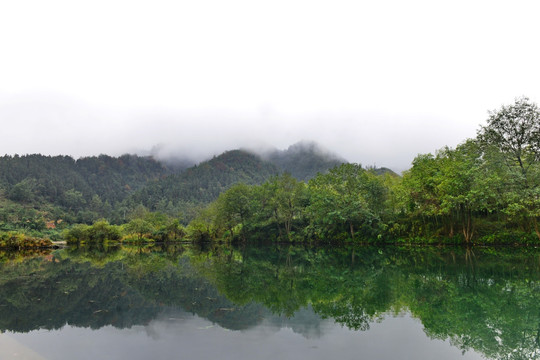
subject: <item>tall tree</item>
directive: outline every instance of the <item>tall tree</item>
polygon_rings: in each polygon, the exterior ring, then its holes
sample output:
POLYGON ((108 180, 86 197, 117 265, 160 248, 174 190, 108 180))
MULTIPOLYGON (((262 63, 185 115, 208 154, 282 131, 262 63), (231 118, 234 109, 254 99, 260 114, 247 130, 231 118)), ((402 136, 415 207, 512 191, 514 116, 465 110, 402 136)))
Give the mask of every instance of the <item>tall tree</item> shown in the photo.
POLYGON ((521 216, 529 220, 540 240, 540 227, 539 222, 540 212, 540 110, 537 105, 524 96, 516 99, 514 104, 502 107, 498 110, 490 112, 487 125, 481 128, 478 135, 485 146, 499 149, 504 158, 509 171, 513 175, 508 186, 510 193, 517 194, 509 204, 506 211, 511 215, 517 217, 521 216))
POLYGON ((440 172, 436 181, 441 205, 440 214, 450 219, 450 230, 449 235, 453 236, 454 225, 458 225, 461 229, 464 239, 467 243, 471 241, 475 231, 474 214, 481 212, 487 213, 492 211, 496 208, 498 203, 497 188, 498 180, 483 161, 482 154, 476 141, 470 140, 458 146, 455 150, 447 148, 437 154, 437 158, 440 163, 440 172))
POLYGON ((245 234, 242 229, 248 219, 251 215, 251 186, 241 183, 235 185, 225 192, 221 194, 216 202, 218 210, 216 220, 217 223, 230 231, 231 236, 234 237, 234 230, 238 226, 245 240, 245 234))
POLYGON ((365 236, 370 237, 378 234, 382 225, 381 218, 383 207, 386 201, 387 191, 381 179, 374 174, 365 170, 358 164, 344 164, 332 169, 326 174, 320 174, 309 182, 309 187, 311 191, 311 202, 307 210, 311 220, 312 228, 324 231, 315 236, 326 236, 334 232, 340 233, 347 232, 353 240, 358 232, 365 236))
POLYGON ((498 110, 491 111, 486 126, 481 127, 479 131, 479 137, 485 144, 494 146, 500 149, 507 157, 509 166, 518 165, 523 175, 526 175, 529 167, 540 161, 540 111, 537 105, 529 100, 527 97, 516 98, 514 105, 503 106, 498 110))

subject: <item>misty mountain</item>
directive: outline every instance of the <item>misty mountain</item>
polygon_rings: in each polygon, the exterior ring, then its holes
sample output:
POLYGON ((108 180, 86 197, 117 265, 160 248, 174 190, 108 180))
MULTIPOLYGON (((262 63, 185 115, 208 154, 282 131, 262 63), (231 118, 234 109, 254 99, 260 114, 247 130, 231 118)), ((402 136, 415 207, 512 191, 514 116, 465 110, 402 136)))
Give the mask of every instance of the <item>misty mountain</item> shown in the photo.
MULTIPOLYGON (((301 142, 291 146, 286 150, 281 151, 276 149, 257 155, 255 151, 245 150, 235 150, 229 151, 185 170, 180 173, 171 175, 150 184, 134 194, 129 200, 131 207, 141 204, 151 211, 158 211, 174 215, 182 212, 185 220, 191 219, 198 208, 215 200, 223 192, 236 183, 242 183, 254 185, 262 184, 272 176, 282 173, 287 172, 299 180, 307 181, 320 172, 326 172, 331 168, 345 162, 342 158, 324 149, 314 142, 301 142)), ((169 157, 167 164, 174 162, 174 157, 169 157)))
MULTIPOLYGON (((290 146, 285 150, 279 150, 273 147, 265 146, 257 148, 250 147, 242 150, 259 156, 264 160, 274 164, 280 172, 286 172, 301 181, 307 181, 315 176, 319 172, 325 172, 334 167, 348 161, 317 143, 312 141, 301 141, 290 146)), ((150 156, 160 162, 170 170, 177 173, 187 169, 199 163, 193 156, 177 152, 170 147, 161 144, 155 146, 148 152, 142 154, 150 156)))
MULTIPOLYGON (((104 155, 74 159, 70 156, 18 155, 0 157, 0 223, 9 222, 23 226, 29 223, 38 223, 44 219, 62 219, 68 222, 90 223, 103 217, 114 223, 124 223, 140 204, 150 211, 159 211, 175 217, 182 213, 184 223, 192 219, 199 210, 216 199, 221 193, 237 183, 261 184, 273 176, 286 172, 300 180, 305 181, 346 161, 312 142, 300 142, 284 150, 272 150, 262 154, 244 150, 232 150, 187 168, 189 163, 183 163, 180 156, 158 161, 149 156, 126 155, 115 157, 104 155)), ((378 173, 393 172, 388 169, 373 169, 378 173)))
POLYGON ((200 162, 192 156, 187 155, 183 153, 179 153, 173 150, 162 144, 154 145, 151 150, 146 152, 138 153, 142 155, 151 157, 161 163, 167 168, 173 172, 178 173, 191 167, 195 165, 200 162))
POLYGON ((385 167, 379 167, 381 168, 373 167, 367 167, 367 170, 369 170, 373 172, 377 175, 386 175, 386 174, 397 177, 400 176, 397 173, 390 169, 385 167))
POLYGON ((263 158, 276 165, 281 172, 286 172, 301 181, 307 181, 317 175, 318 172, 323 173, 334 167, 348 161, 338 155, 333 153, 314 142, 303 141, 292 145, 287 150, 275 150, 262 154, 263 158))
POLYGON ((173 174, 152 182, 134 194, 128 201, 132 204, 141 204, 151 211, 159 211, 167 213, 183 212, 185 217, 190 218, 198 207, 209 203, 217 198, 220 193, 237 183, 253 184, 261 184, 272 176, 279 174, 279 169, 271 163, 254 154, 241 150, 232 150, 196 165, 178 174, 173 174))

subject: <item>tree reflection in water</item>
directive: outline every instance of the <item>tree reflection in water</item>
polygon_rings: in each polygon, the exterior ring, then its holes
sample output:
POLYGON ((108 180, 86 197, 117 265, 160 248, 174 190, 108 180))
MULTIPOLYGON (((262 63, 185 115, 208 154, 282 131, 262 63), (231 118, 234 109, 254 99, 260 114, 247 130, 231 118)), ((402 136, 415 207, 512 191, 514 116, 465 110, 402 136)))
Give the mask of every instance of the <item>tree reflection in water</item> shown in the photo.
POLYGON ((227 329, 238 330, 251 328, 262 322, 288 327, 307 336, 316 336, 323 331, 320 326, 323 319, 331 319, 351 329, 364 331, 370 329, 370 324, 391 314, 409 312, 421 321, 428 336, 437 339, 449 339, 453 345, 463 350, 474 349, 493 359, 529 359, 539 355, 540 341, 540 258, 538 249, 525 248, 513 249, 415 248, 333 247, 285 246, 178 245, 165 247, 138 247, 70 248, 46 253, 24 254, 0 253, 0 331, 26 332, 37 329, 58 329, 67 324, 94 329, 109 325, 119 328, 143 325, 164 314, 183 312, 195 314, 227 329))

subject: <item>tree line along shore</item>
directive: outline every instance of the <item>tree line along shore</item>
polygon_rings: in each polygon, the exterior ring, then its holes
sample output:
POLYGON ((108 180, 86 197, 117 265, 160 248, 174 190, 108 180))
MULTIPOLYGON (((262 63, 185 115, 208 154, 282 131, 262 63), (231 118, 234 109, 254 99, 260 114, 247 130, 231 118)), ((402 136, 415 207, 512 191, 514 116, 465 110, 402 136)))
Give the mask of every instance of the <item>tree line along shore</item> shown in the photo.
POLYGON ((24 160, 26 173, 36 169, 42 172, 41 176, 17 177, 21 161, 10 157, 0 158, 0 247, 21 248, 37 242, 45 247, 46 239, 66 241, 70 243, 100 243, 107 240, 140 242, 147 241, 281 241, 304 242, 331 241, 367 243, 454 244, 509 244, 540 245, 540 109, 527 98, 523 97, 490 113, 485 125, 479 129, 475 138, 466 140, 455 148, 444 147, 433 154, 420 154, 413 161, 410 169, 399 175, 387 169, 365 168, 358 164, 345 163, 312 151, 310 157, 300 158, 305 176, 295 176, 293 166, 286 170, 253 154, 233 151, 191 168, 176 172, 154 160, 128 155, 119 158, 101 157, 88 160, 81 177, 71 170, 78 163, 68 157, 54 157, 54 162, 65 168, 64 175, 48 176, 37 158, 24 160), (55 181, 64 185, 55 187, 55 181))

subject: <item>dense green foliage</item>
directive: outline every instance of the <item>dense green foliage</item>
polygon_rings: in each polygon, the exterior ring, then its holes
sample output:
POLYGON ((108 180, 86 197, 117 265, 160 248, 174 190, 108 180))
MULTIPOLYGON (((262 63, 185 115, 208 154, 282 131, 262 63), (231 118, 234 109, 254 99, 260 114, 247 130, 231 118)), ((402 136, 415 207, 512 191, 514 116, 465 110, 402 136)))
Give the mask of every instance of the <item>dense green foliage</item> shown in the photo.
POLYGON ((99 220, 91 225, 79 224, 73 226, 63 231, 63 238, 70 244, 78 245, 82 243, 87 244, 99 244, 122 241, 133 242, 154 241, 165 243, 181 240, 185 237, 186 232, 184 227, 180 223, 178 219, 173 219, 163 214, 147 212, 143 212, 139 217, 134 217, 127 223, 123 225, 111 225, 105 220, 99 220))
MULTIPOLYGON (((41 155, 11 156, 0 156, 0 222, 14 224, 21 228, 36 227, 35 225, 23 225, 27 217, 41 218, 41 229, 45 229, 45 222, 53 221, 57 225, 59 220, 70 223, 90 223, 100 218, 105 217, 113 221, 119 221, 123 216, 121 203, 136 190, 144 186, 150 181, 166 175, 169 171, 153 159, 131 155, 126 155, 116 158, 104 155, 76 160, 67 156, 45 156, 41 155), (29 214, 9 220, 5 217, 13 216, 14 212, 29 214)), ((32 220, 32 224, 37 222, 32 220)))
POLYGON ((37 155, 0 157, 0 231, 18 231, 29 236, 59 238, 62 229, 81 224, 64 233, 67 240, 87 242, 120 239, 152 239, 162 241, 184 238, 184 228, 179 225, 188 225, 185 235, 192 240, 232 240, 277 239, 283 241, 327 241, 438 243, 539 244, 540 237, 540 109, 526 98, 518 98, 513 104, 491 112, 486 125, 481 127, 475 139, 468 139, 454 149, 446 147, 433 154, 420 154, 413 160, 411 168, 400 176, 387 169, 364 168, 358 164, 340 164, 340 159, 325 153, 313 144, 300 143, 284 151, 267 154, 266 159, 242 150, 229 151, 177 174, 150 158, 125 155, 119 158, 103 156, 74 160, 69 157, 48 157, 37 155), (119 228, 96 229, 106 223, 119 228))
POLYGON ((88 157, 77 160, 67 156, 57 156, 53 157, 40 155, 8 156, 0 157, 0 183, 8 198, 18 202, 28 203, 46 201, 63 206, 72 210, 76 210, 91 202, 96 194, 102 202, 106 201, 113 205, 122 200, 133 190, 145 185, 149 180, 158 178, 167 173, 166 169, 159 163, 151 159, 132 155, 124 155, 118 158, 102 155, 98 157, 88 157))
MULTIPOLYGON (((116 158, 104 155, 76 160, 66 156, 55 157, 38 155, 0 157, 0 231, 17 231, 33 236, 50 237, 57 240, 63 229, 77 223, 90 225, 103 219, 114 225, 124 224, 141 217, 149 211, 168 215, 170 222, 176 220, 185 224, 196 216, 209 203, 217 199, 218 195, 236 183, 260 184, 281 171, 275 164, 245 151, 236 150, 227 152, 186 170, 179 174, 150 158, 127 155, 116 158)), ((161 228, 164 224, 152 224, 152 228, 143 235, 139 230, 138 237, 162 239, 177 238, 161 228)), ((310 156, 314 163, 311 170, 325 171, 324 161, 316 161, 323 156, 303 151, 304 156, 310 156)), ((91 237, 81 234, 82 224, 72 231, 82 236, 78 241, 88 241, 91 237)), ((125 235, 131 234, 125 229, 125 235)), ((67 233, 69 239, 75 239, 67 233)))
POLYGON ((149 184, 131 197, 128 203, 135 204, 142 204, 151 211, 158 211, 177 216, 180 211, 184 221, 192 219, 195 212, 201 207, 213 201, 224 191, 236 183, 259 184, 279 172, 275 166, 263 160, 257 156, 241 150, 227 151, 219 156, 188 169, 182 173, 169 176, 149 184))
POLYGON ((20 250, 36 248, 44 248, 49 247, 53 244, 49 239, 37 238, 31 237, 23 233, 13 232, 0 232, 0 248, 15 250, 20 250))
POLYGON ((540 137, 538 127, 540 120, 540 111, 526 99, 517 99, 515 104, 492 113, 487 126, 482 128, 477 139, 469 139, 454 149, 446 147, 436 153, 418 155, 413 162, 413 166, 400 177, 388 172, 365 169, 356 164, 343 164, 324 174, 319 174, 306 184, 282 175, 260 186, 233 188, 226 192, 194 223, 199 233, 206 228, 206 238, 259 238, 266 237, 300 241, 337 239, 367 242, 413 242, 538 244, 540 239, 540 137))
POLYGON ((198 231, 198 237, 204 237, 199 233, 207 231, 205 238, 250 239, 260 239, 277 238, 283 240, 322 240, 331 238, 348 239, 378 239, 387 226, 385 222, 389 218, 387 207, 388 191, 385 185, 386 176, 380 176, 355 164, 344 164, 324 174, 320 174, 307 184, 299 181, 287 174, 277 176, 259 186, 236 185, 224 193, 187 227, 189 231, 198 231))

